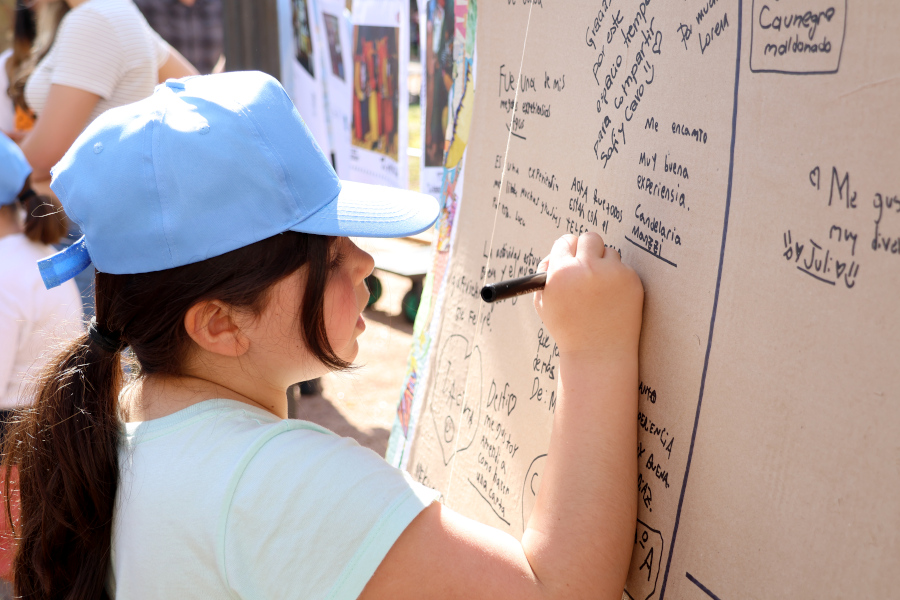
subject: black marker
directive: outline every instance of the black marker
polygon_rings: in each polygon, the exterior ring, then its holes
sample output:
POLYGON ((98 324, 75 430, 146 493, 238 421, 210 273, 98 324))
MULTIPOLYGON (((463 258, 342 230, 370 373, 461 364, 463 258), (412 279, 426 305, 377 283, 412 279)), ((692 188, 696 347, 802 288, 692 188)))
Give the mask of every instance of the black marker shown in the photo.
POLYGON ((489 303, 506 299, 543 289, 546 281, 546 272, 541 272, 523 277, 490 284, 485 286, 481 290, 481 296, 484 301, 489 303))

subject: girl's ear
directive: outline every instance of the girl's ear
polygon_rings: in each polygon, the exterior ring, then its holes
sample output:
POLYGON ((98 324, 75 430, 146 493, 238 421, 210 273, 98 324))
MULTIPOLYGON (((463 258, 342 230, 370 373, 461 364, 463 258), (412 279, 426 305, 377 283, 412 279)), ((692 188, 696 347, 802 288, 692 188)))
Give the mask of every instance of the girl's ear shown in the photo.
POLYGON ((217 300, 198 302, 189 308, 184 319, 184 325, 189 336, 196 344, 206 351, 228 357, 237 357, 246 353, 249 348, 249 340, 243 333, 238 323, 239 319, 234 308, 217 300))

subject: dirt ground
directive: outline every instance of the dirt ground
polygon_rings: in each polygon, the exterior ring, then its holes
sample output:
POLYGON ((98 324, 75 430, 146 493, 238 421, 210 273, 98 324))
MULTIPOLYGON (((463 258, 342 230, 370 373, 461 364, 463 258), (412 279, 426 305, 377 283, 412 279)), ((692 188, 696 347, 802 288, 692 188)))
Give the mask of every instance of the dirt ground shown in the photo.
MULTIPOLYGON (((407 361, 412 339, 412 325, 401 313, 401 298, 411 287, 411 281, 407 278, 376 270, 376 274, 383 284, 382 297, 363 313, 367 328, 359 340, 360 351, 356 363, 360 368, 348 373, 332 373, 322 378, 322 393, 318 395, 294 395, 291 416, 317 423, 341 435, 354 438, 361 444, 383 456, 386 450, 390 433, 405 377, 407 361)), ((378 240, 378 247, 412 245, 418 244, 408 240, 378 240)))

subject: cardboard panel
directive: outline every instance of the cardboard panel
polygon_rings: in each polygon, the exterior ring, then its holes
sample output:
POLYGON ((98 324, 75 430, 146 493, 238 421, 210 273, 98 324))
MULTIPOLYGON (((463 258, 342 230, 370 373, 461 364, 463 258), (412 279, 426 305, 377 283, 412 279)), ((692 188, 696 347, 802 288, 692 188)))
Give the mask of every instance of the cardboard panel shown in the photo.
POLYGON ((644 0, 571 0, 566 3, 508 1, 479 3, 477 85, 466 163, 467 173, 437 335, 431 342, 425 398, 406 464, 412 475, 443 492, 448 506, 519 537, 535 501, 556 405, 557 356, 527 297, 486 306, 477 295, 481 284, 531 273, 557 236, 595 230, 639 272, 646 288, 638 423, 639 517, 627 598, 891 597, 900 523, 896 497, 900 489, 900 371, 894 363, 900 346, 900 322, 894 309, 900 286, 900 142, 900 48, 891 41, 900 24, 900 7, 886 0, 863 3, 840 0, 694 0, 672 3, 644 0))

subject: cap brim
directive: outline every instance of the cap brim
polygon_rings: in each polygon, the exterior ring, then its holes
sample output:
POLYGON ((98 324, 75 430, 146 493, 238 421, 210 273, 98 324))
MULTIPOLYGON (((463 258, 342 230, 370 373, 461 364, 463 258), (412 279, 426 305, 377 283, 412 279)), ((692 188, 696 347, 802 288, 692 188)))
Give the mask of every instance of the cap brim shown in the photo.
POLYGON ((291 227, 292 231, 332 236, 379 237, 399 237, 411 235, 421 232, 433 225, 439 216, 440 208, 437 200, 428 195, 417 192, 384 186, 345 181, 341 181, 342 188, 337 197, 307 218, 291 227))

